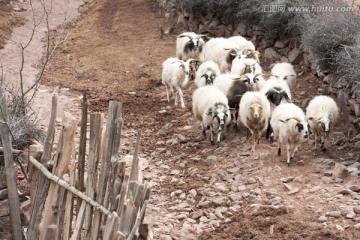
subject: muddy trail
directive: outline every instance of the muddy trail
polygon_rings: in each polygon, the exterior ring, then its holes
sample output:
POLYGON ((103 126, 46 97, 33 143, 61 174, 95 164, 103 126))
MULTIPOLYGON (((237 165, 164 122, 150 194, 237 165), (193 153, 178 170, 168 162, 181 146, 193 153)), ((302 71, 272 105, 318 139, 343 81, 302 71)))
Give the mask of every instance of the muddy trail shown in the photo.
MULTIPOLYGON (((166 58, 175 55, 175 35, 169 35, 160 40, 160 27, 166 22, 154 1, 134 0, 91 0, 83 4, 81 18, 69 28, 69 38, 55 55, 46 72, 45 83, 51 87, 58 86, 81 92, 85 88, 89 89, 90 110, 106 112, 109 100, 115 100, 123 102, 124 129, 129 139, 133 138, 137 130, 142 130, 141 157, 147 165, 143 176, 152 190, 146 219, 153 227, 155 239, 356 239, 359 234, 360 217, 359 212, 360 196, 356 189, 360 185, 358 176, 350 171, 358 166, 356 149, 348 143, 351 136, 350 127, 342 121, 337 125, 325 147, 329 150, 314 157, 312 150, 312 139, 302 145, 290 168, 286 167, 285 156, 277 157, 277 148, 262 138, 254 154, 250 154, 244 127, 240 127, 240 131, 231 130, 219 148, 210 145, 209 141, 202 141, 199 124, 194 119, 191 112, 191 95, 195 87, 192 81, 185 90, 185 110, 165 101, 165 89, 161 84, 161 64, 166 58), (340 176, 334 167, 340 160, 348 169, 348 176, 340 176)), ((327 86, 311 74, 309 70, 297 69, 304 72, 299 77, 294 99, 304 109, 310 97, 326 92, 327 86)), ((133 149, 129 140, 122 148, 123 157, 133 149)))

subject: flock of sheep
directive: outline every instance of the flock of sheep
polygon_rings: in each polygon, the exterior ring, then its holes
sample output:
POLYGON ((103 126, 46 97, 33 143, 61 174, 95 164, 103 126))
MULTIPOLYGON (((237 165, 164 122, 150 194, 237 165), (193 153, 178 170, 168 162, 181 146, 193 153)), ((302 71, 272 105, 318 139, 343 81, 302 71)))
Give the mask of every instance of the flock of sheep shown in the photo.
POLYGON ((308 136, 312 131, 315 135, 315 154, 318 149, 318 143, 320 143, 320 150, 325 150, 324 145, 325 139, 336 122, 338 117, 339 111, 335 102, 332 98, 325 96, 316 96, 310 101, 305 114, 302 109, 295 105, 292 101, 291 91, 296 87, 296 73, 293 66, 289 63, 276 63, 272 68, 270 74, 265 74, 260 66, 259 53, 252 42, 240 36, 235 36, 228 38, 211 38, 191 32, 185 32, 176 37, 176 58, 172 57, 163 62, 162 81, 166 89, 168 103, 175 88, 175 105, 177 105, 179 95, 181 107, 185 107, 182 89, 190 80, 194 80, 197 87, 192 96, 192 108, 194 116, 201 124, 203 135, 206 140, 206 130, 210 130, 211 136, 211 143, 219 147, 222 132, 228 128, 233 122, 237 128, 239 115, 241 122, 248 130, 252 136, 251 152, 255 152, 255 146, 262 134, 266 131, 266 138, 278 143, 278 155, 281 156, 281 146, 286 144, 287 152, 287 162, 289 166, 299 146, 308 136), (293 150, 289 149, 293 144, 293 150))

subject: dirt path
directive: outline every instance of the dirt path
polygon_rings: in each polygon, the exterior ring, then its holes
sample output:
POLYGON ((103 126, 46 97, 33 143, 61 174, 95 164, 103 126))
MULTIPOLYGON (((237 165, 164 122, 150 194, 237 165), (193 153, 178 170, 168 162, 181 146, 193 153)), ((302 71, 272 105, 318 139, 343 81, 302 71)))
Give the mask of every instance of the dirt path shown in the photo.
MULTIPOLYGON (((141 159, 145 166, 144 178, 152 188, 150 205, 147 211, 147 219, 153 226, 155 239, 296 239, 356 239, 359 234, 360 215, 354 213, 354 206, 360 206, 360 194, 352 190, 360 186, 354 147, 348 144, 347 129, 343 123, 337 126, 328 144, 329 151, 314 157, 308 144, 304 144, 291 167, 287 168, 283 158, 278 159, 275 147, 262 140, 255 154, 250 155, 243 129, 239 132, 231 131, 226 140, 221 143, 221 148, 216 149, 207 142, 201 140, 198 124, 192 117, 190 104, 191 94, 194 88, 193 82, 185 91, 186 109, 181 109, 163 101, 165 94, 164 88, 160 83, 161 63, 175 53, 175 35, 160 40, 159 26, 165 21, 154 6, 153 1, 137 0, 94 0, 86 2, 85 9, 79 21, 69 29, 69 39, 56 54, 45 75, 46 84, 81 92, 86 86, 90 91, 90 107, 92 111, 105 111, 109 100, 120 100, 124 107, 125 136, 128 141, 122 143, 122 158, 131 153, 136 130, 141 129, 143 134, 141 159), (350 172, 346 178, 332 179, 334 162, 342 159, 350 172)), ((306 99, 316 94, 323 93, 326 86, 306 72, 299 79, 298 90, 295 94, 295 98, 304 108, 306 99)))
MULTIPOLYGON (((25 2, 21 3, 17 3, 14 7, 22 10, 16 14, 26 20, 25 24, 14 29, 10 38, 6 45, 0 51, 1 61, 3 65, 5 79, 7 83, 6 86, 12 91, 16 91, 20 89, 20 73, 22 57, 21 56, 21 45, 24 46, 29 42, 33 29, 35 33, 24 53, 24 67, 23 72, 24 86, 29 87, 34 83, 39 72, 39 65, 44 53, 44 43, 43 39, 46 35, 46 22, 44 19, 44 10, 39 0, 32 0, 34 13, 32 13, 29 3, 25 2), (37 26, 34 28, 34 21, 37 26)), ((49 19, 48 23, 51 29, 55 29, 60 25, 64 23, 69 24, 79 16, 78 11, 79 6, 82 4, 82 0, 74 0, 70 2, 66 2, 59 0, 45 0, 45 5, 49 12, 49 19)), ((51 93, 54 87, 41 86, 38 90, 35 98, 32 107, 36 114, 40 125, 47 126, 50 118, 51 102, 51 93)), ((74 114, 78 113, 78 106, 70 100, 77 96, 64 88, 60 90, 58 101, 58 121, 60 123, 64 109, 66 109, 74 114)))

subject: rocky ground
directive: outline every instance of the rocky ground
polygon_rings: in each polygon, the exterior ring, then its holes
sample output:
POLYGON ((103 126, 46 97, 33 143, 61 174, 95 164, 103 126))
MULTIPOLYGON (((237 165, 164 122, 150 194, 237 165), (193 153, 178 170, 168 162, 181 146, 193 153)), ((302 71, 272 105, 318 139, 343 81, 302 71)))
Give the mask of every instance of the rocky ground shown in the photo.
MULTIPOLYGON (((55 55, 45 75, 45 82, 50 88, 58 86, 80 92, 87 87, 90 91, 90 110, 106 112, 109 99, 123 102, 124 132, 121 149, 121 158, 130 159, 137 129, 142 131, 141 158, 145 178, 152 190, 145 220, 152 224, 155 239, 345 239, 357 239, 360 232, 360 191, 359 168, 360 136, 341 118, 326 144, 328 151, 313 156, 312 139, 302 145, 290 168, 286 166, 285 157, 277 158, 277 148, 262 138, 254 154, 250 154, 244 128, 240 125, 240 131, 231 130, 219 148, 210 145, 209 141, 202 141, 199 125, 194 119, 191 112, 191 94, 195 87, 192 82, 185 90, 186 109, 181 108, 165 101, 165 90, 161 83, 161 63, 175 53, 175 35, 162 36, 160 29, 167 22, 153 1, 135 0, 88 0, 82 7, 82 14, 78 21, 68 29, 70 34, 68 40, 55 55)), ((328 86, 308 71, 304 71, 298 66, 299 77, 294 99, 304 109, 311 96, 328 93, 328 86)))

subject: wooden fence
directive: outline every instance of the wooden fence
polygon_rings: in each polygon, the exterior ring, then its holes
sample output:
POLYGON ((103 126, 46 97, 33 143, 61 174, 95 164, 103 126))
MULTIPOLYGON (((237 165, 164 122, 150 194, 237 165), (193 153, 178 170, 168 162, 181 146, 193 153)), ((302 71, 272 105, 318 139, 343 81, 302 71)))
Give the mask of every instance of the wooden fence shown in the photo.
MULTIPOLYGON (((53 95, 51 117, 42 155, 38 160, 31 156, 29 162, 36 170, 32 172, 31 181, 35 181, 36 191, 32 200, 32 207, 30 217, 30 222, 27 232, 27 240, 62 239, 66 240, 85 239, 150 239, 148 226, 142 223, 149 197, 150 190, 139 178, 139 164, 138 156, 141 137, 142 132, 138 131, 135 147, 134 157, 130 171, 126 173, 126 163, 119 160, 119 152, 122 128, 121 103, 110 100, 106 126, 103 126, 104 114, 96 113, 90 113, 90 133, 89 142, 86 141, 87 129, 87 105, 86 92, 84 92, 80 136, 80 141, 76 150, 75 135, 79 121, 73 117, 65 114, 62 121, 62 127, 56 149, 53 153, 56 114, 57 110, 57 95, 56 90, 53 95), (85 151, 89 147, 87 156, 85 151)), ((23 239, 21 235, 14 233, 14 239, 23 239)), ((13 232, 18 230, 21 225, 13 226, 13 232)), ((19 219, 15 216, 13 224, 18 224, 19 219)), ((16 201, 12 208, 19 208, 16 201)), ((6 133, 1 135, 7 137, 6 133)), ((16 185, 11 187, 16 189, 16 185)))

